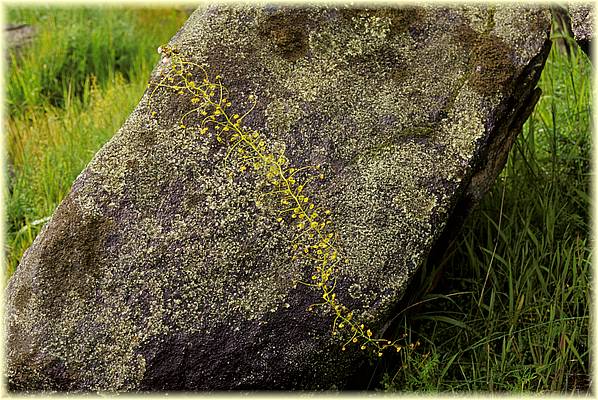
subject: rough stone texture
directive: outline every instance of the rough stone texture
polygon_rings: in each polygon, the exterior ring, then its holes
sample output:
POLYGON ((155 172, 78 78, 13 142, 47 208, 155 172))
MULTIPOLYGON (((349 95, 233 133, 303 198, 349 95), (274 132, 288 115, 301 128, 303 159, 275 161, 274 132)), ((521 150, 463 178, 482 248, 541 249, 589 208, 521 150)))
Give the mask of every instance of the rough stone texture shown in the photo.
MULTIPOLYGON (((248 174, 230 180, 222 159, 225 151, 214 139, 198 138, 176 127, 178 118, 187 108, 175 94, 156 92, 158 123, 150 120, 146 95, 124 125, 79 176, 70 192, 25 255, 8 288, 7 375, 11 390, 122 390, 342 388, 349 373, 365 356, 353 347, 341 353, 339 341, 331 336, 331 314, 306 312, 307 305, 317 302, 319 293, 292 280, 307 279, 311 271, 301 270, 288 256, 291 229, 274 221, 272 210, 257 204, 259 178, 248 174)), ((541 9, 465 7, 449 9, 431 7, 375 10, 212 7, 197 10, 171 42, 222 75, 235 107, 245 110, 249 93, 258 96, 257 106, 246 122, 283 147, 294 166, 322 164, 326 179, 312 188, 310 196, 331 209, 343 252, 351 262, 338 272, 337 295, 379 334, 409 279, 443 229, 450 215, 457 214, 480 198, 504 164, 509 147, 538 96, 535 85, 549 49, 550 12, 541 9)))
POLYGON ((593 37, 593 26, 594 22, 593 13, 593 4, 588 3, 584 4, 571 4, 568 6, 571 22, 571 29, 575 39, 586 54, 590 55, 591 45, 593 37))
POLYGON ((9 24, 4 27, 4 35, 6 48, 10 49, 14 49, 17 54, 20 49, 24 46, 28 44, 32 41, 36 34, 35 28, 29 25, 23 24, 9 24))

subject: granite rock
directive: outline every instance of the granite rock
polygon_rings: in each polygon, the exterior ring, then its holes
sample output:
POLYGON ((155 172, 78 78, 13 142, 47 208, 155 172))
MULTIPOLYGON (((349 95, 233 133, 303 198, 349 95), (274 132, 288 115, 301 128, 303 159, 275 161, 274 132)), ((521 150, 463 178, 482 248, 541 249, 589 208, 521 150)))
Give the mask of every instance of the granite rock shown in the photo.
MULTIPOLYGON (((230 173, 224 160, 226 149, 209 135, 197 136, 179 127, 180 117, 190 109, 183 97, 165 89, 146 94, 120 130, 94 157, 24 256, 7 289, 7 377, 10 390, 104 391, 343 388, 353 368, 367 356, 354 345, 341 352, 342 341, 330 334, 334 316, 323 308, 307 311, 308 305, 319 302, 320 292, 300 283, 311 275, 288 255, 294 229, 277 221, 271 207, 258 201, 262 195, 259 175, 230 173)), ((208 65, 209 74, 221 74, 233 105, 241 114, 251 106, 249 95, 258 99, 245 124, 264 133, 273 147, 282 148, 293 166, 320 165, 323 176, 306 191, 314 201, 330 210, 341 251, 349 262, 336 270, 336 296, 378 336, 382 336, 392 309, 403 294, 407 284, 452 216, 475 205, 503 167, 510 147, 540 95, 535 87, 549 50, 550 11, 541 8, 468 6, 369 9, 212 6, 198 9, 169 43, 195 63, 208 65)), ((160 61, 149 81, 155 83, 168 59, 160 61)))

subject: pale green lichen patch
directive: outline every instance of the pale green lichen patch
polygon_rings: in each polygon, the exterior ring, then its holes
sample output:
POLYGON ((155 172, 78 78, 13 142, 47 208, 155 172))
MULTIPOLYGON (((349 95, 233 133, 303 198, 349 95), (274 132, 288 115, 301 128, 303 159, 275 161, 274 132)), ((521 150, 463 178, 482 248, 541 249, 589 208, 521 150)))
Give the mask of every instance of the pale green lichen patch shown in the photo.
POLYGON ((343 237, 343 245, 351 262, 340 271, 341 275, 352 281, 350 288, 359 285, 359 296, 362 300, 369 295, 373 298, 363 304, 368 307, 375 302, 377 309, 389 308, 396 300, 395 294, 403 289, 410 275, 417 266, 425 253, 435 229, 430 223, 432 215, 439 212, 436 207, 445 199, 438 198, 432 183, 440 177, 458 169, 453 159, 424 145, 411 142, 401 146, 393 145, 374 154, 366 153, 355 162, 347 174, 356 174, 358 178, 353 180, 344 188, 337 210, 339 231, 352 233, 343 237))
POLYGON ((549 10, 536 7, 514 6, 507 8, 497 7, 494 16, 495 25, 492 34, 499 38, 511 48, 511 53, 510 58, 519 68, 529 64, 530 60, 537 55, 536 49, 541 47, 548 37, 547 26, 550 26, 551 20, 551 15, 549 10), (529 35, 530 29, 538 33, 534 35, 529 35))
MULTIPOLYGON (((465 162, 473 157, 481 139, 485 136, 484 116, 484 98, 476 91, 470 89, 468 85, 464 85, 461 89, 459 93, 454 101, 453 106, 447 113, 447 117, 440 126, 437 135, 437 139, 440 144, 447 146, 447 154, 452 155, 454 163, 460 159, 465 162)), ((453 171, 448 171, 448 177, 453 176, 453 171)))
POLYGON ((283 136, 285 133, 290 131, 305 114, 301 109, 299 100, 288 98, 280 98, 278 99, 273 99, 267 106, 265 111, 266 121, 266 129, 274 135, 277 136, 283 136))

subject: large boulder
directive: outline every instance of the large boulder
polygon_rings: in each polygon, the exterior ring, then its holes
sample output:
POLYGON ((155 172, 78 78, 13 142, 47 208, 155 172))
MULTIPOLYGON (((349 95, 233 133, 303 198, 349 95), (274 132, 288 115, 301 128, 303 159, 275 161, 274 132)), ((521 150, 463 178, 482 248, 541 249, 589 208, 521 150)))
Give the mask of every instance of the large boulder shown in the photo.
POLYGON ((392 309, 452 215, 462 213, 483 195, 503 166, 510 146, 539 96, 535 86, 549 49, 550 12, 539 8, 493 7, 383 9, 222 7, 199 8, 162 53, 162 58, 139 105, 113 139, 98 152, 24 256, 7 289, 7 375, 10 390, 154 390, 342 388, 354 367, 364 358, 399 349, 400 343, 379 342, 392 309), (263 150, 254 167, 234 151, 251 148, 209 124, 206 131, 197 132, 201 111, 214 116, 215 109, 204 108, 195 88, 204 84, 219 93, 221 83, 228 91, 230 124, 219 126, 261 132, 248 140, 263 150), (315 167, 297 173, 304 208, 290 203, 291 212, 284 213, 286 194, 269 196, 265 193, 275 187, 275 165, 287 167, 286 184, 292 179, 288 168, 315 167), (315 247, 302 256, 304 242, 334 238, 321 247, 331 264, 323 268, 315 247), (309 217, 317 222, 313 229, 299 225, 309 217), (183 90, 176 89, 185 77, 187 83, 183 90))

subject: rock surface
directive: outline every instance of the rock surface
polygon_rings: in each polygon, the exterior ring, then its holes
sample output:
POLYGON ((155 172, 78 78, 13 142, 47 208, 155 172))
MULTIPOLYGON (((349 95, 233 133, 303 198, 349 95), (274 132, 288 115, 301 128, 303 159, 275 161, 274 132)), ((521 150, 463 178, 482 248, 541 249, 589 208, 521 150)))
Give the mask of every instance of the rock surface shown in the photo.
POLYGON ((593 27, 594 23, 593 10, 593 4, 571 4, 568 6, 571 22, 571 29, 575 39, 586 54, 590 55, 591 45, 593 38, 593 27))
POLYGON ((25 24, 7 24, 4 28, 4 36, 5 40, 6 48, 14 50, 18 55, 18 51, 23 47, 31 43, 36 35, 36 29, 32 26, 25 24))
MULTIPOLYGON (((7 289, 7 375, 10 390, 154 390, 342 388, 348 375, 365 356, 354 345, 341 352, 342 341, 331 335, 333 315, 323 309, 305 310, 322 296, 317 291, 296 281, 308 281, 311 274, 291 259, 288 248, 294 234, 289 225, 278 223, 272 209, 261 203, 260 176, 248 174, 230 176, 223 147, 211 136, 196 136, 179 127, 179 120, 190 106, 168 90, 158 90, 151 96, 156 111, 148 106, 148 92, 121 129, 84 170, 22 260, 7 289)), ((272 145, 282 148, 293 166, 321 165, 324 177, 308 189, 310 198, 330 209, 339 245, 348 262, 336 270, 336 294, 378 337, 409 280, 452 214, 476 202, 501 170, 510 146, 539 96, 534 88, 549 49, 550 12, 541 9, 464 7, 361 10, 351 9, 212 7, 197 10, 171 42, 197 63, 208 63, 210 74, 221 74, 234 108, 243 112, 249 108, 248 95, 256 95, 256 108, 243 120, 248 126, 263 131, 272 145)))

